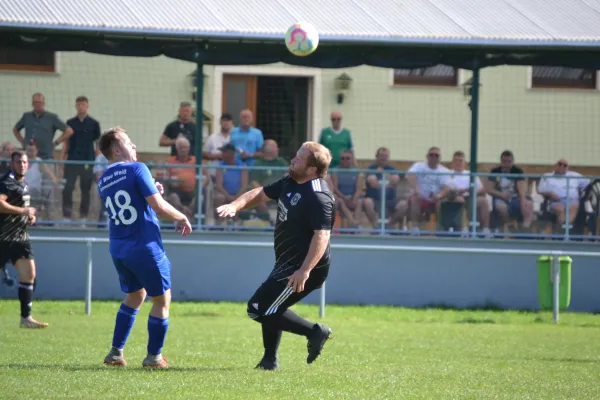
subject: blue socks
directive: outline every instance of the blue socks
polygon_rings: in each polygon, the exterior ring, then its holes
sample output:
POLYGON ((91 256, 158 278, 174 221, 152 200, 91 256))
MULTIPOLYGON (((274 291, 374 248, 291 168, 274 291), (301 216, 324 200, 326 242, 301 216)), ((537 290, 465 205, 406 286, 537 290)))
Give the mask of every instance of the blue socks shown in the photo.
POLYGON ((149 316, 148 323, 148 329, 149 339, 147 348, 148 354, 155 355, 161 354, 167 332, 168 331, 169 319, 164 317, 164 319, 151 316, 149 316))
POLYGON ((129 307, 122 303, 117 314, 114 332, 113 337, 113 347, 120 350, 124 348, 125 344, 133 326, 138 310, 129 307))

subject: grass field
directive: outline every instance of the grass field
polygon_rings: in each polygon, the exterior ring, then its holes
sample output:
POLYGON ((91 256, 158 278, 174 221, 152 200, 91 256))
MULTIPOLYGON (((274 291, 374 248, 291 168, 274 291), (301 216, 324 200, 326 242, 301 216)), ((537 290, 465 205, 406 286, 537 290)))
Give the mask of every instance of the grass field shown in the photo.
MULTIPOLYGON (((125 353, 130 365, 124 369, 105 367, 102 361, 110 346, 114 316, 119 304, 112 302, 93 302, 92 317, 84 316, 82 302, 37 302, 34 315, 52 324, 48 330, 33 331, 18 329, 18 302, 0 301, 0 399, 103 398, 143 398, 268 399, 532 399, 600 399, 600 316, 564 313, 558 326, 551 325, 551 314, 490 311, 419 310, 383 307, 328 307, 325 322, 333 328, 335 338, 327 344, 321 357, 312 365, 306 365, 306 340, 285 333, 282 341, 279 373, 253 370, 262 354, 260 327, 246 317, 244 304, 176 303, 172 309, 170 329, 164 353, 169 359, 171 367, 168 371, 149 371, 141 369, 141 361, 145 355, 147 304, 139 316, 125 353)), ((317 307, 299 305, 296 309, 302 316, 317 316, 317 307)))

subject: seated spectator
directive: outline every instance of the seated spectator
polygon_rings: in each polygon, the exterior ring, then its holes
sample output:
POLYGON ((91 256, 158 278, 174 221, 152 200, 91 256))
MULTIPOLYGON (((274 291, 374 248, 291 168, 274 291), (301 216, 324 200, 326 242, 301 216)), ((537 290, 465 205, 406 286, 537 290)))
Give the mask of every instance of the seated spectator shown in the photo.
MULTIPOLYGON (((454 153, 451 166, 453 172, 459 173, 461 175, 446 175, 442 177, 442 189, 440 195, 442 199, 440 224, 444 230, 448 230, 452 228, 456 231, 463 230, 463 214, 466 208, 470 220, 472 205, 470 198, 470 173, 466 169, 466 161, 464 152, 458 151, 454 153)), ((483 233, 488 237, 490 233, 489 226, 489 221, 490 213, 486 190, 479 177, 476 177, 475 182, 477 190, 477 213, 480 226, 483 233)))
POLYGON ((566 210, 568 207, 569 215, 569 223, 571 226, 579 210, 580 192, 585 189, 590 182, 589 179, 583 178, 581 174, 568 170, 568 161, 565 159, 559 159, 555 165, 554 172, 544 174, 540 182, 538 191, 544 198, 548 200, 548 211, 556 216, 558 226, 562 228, 565 224, 566 220, 566 210), (567 179, 562 177, 572 177, 575 179, 567 179))
MULTIPOLYGON (((368 219, 374 227, 378 224, 378 216, 377 212, 381 209, 381 199, 382 187, 380 182, 384 177, 387 182, 385 186, 385 213, 390 225, 394 224, 402 219, 406 213, 407 209, 407 205, 405 201, 396 201, 397 194, 396 187, 400 179, 399 175, 389 173, 384 175, 383 171, 397 171, 397 169, 389 164, 390 152, 388 148, 382 147, 377 150, 375 163, 368 167, 369 170, 378 171, 368 175, 366 179, 366 193, 363 202, 363 207, 368 219)), ((384 219, 384 216, 379 217, 384 219)))
MULTIPOLYGON (((250 186, 254 188, 262 186, 266 186, 278 180, 282 177, 287 174, 286 168, 290 166, 288 162, 279 156, 279 149, 276 141, 272 140, 266 140, 264 144, 263 153, 263 158, 256 160, 254 167, 260 167, 261 169, 251 170, 249 174, 250 186), (279 168, 275 170, 271 169, 262 169, 263 168, 279 168)), ((275 203, 263 203, 255 208, 260 218, 269 221, 270 219, 268 208, 269 204, 277 204, 275 203)))
POLYGON ((501 227, 505 226, 509 222, 509 218, 514 218, 522 222, 523 227, 526 231, 530 231, 533 218, 533 202, 531 197, 527 195, 527 184, 525 178, 518 176, 510 176, 524 174, 523 170, 514 164, 514 156, 511 151, 505 150, 501 155, 501 165, 491 170, 491 174, 501 174, 504 176, 490 176, 488 179, 488 192, 493 198, 494 213, 496 213, 500 220, 499 222, 501 227))
POLYGON ((190 143, 187 138, 181 136, 177 138, 175 145, 177 154, 168 158, 167 164, 188 165, 191 167, 174 167, 168 169, 168 181, 169 194, 167 197, 168 201, 176 208, 182 212, 192 221, 195 214, 192 207, 197 196, 196 191, 197 176, 196 161, 196 156, 190 155, 190 143))
MULTIPOLYGON (((334 192, 337 208, 341 213, 349 222, 352 228, 359 227, 363 206, 363 192, 364 178, 361 174, 354 172, 347 172, 338 170, 331 174, 332 187, 334 192)), ((341 153, 339 170, 357 168, 356 167, 353 150, 346 150, 341 153)))
POLYGON ((43 163, 41 158, 38 157, 38 149, 36 141, 32 140, 26 147, 26 152, 30 163, 29 168, 25 175, 25 181, 29 188, 32 205, 38 209, 38 218, 51 219, 50 212, 52 208, 52 204, 54 197, 54 189, 58 188, 58 180, 52 171, 48 164, 43 163))
MULTIPOLYGON (((15 146, 8 140, 0 145, 0 159, 9 160, 12 154, 15 150, 15 146)), ((0 161, 0 176, 2 176, 10 171, 10 161, 0 161)))
MULTIPOLYGON (((246 191, 248 184, 248 170, 240 168, 221 168, 217 170, 215 181, 215 188, 213 208, 215 209, 222 205, 231 202, 246 191)), ((236 158, 237 149, 232 143, 228 143, 220 149, 222 153, 223 160, 220 164, 221 167, 244 167, 244 163, 240 160, 236 158)), ((223 221, 219 217, 218 221, 223 221)))
POLYGON ((441 197, 440 194, 445 176, 440 173, 446 173, 450 171, 440 163, 441 157, 441 152, 439 148, 434 146, 429 149, 426 156, 428 161, 414 163, 408 171, 407 178, 411 187, 413 192, 409 199, 410 214, 413 225, 413 230, 418 231, 422 216, 425 214, 437 213, 438 204, 441 197))

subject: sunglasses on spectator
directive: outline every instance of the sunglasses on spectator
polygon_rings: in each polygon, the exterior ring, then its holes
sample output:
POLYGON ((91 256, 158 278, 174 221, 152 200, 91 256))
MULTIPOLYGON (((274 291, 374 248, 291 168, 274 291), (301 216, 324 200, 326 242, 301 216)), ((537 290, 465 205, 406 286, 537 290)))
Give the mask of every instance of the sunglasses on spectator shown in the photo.
POLYGON ((331 121, 339 121, 342 119, 340 118, 331 118, 331 121))
POLYGON ((431 157, 439 158, 440 154, 438 153, 429 153, 428 156, 431 157))
POLYGON ((568 167, 568 164, 566 163, 561 162, 557 162, 557 165, 560 166, 568 167))
POLYGON ((351 160, 351 157, 347 156, 343 156, 339 158, 342 160, 351 160))

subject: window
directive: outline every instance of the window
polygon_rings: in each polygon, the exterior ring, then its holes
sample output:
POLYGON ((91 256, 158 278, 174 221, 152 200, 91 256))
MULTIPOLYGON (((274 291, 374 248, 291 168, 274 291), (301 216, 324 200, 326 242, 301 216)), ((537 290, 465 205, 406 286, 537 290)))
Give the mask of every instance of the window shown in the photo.
POLYGON ((25 71, 32 71, 55 72, 55 51, 23 49, 0 47, 0 70, 25 71))
POLYGON ((444 86, 458 86, 458 72, 455 68, 445 65, 437 65, 435 66, 426 68, 404 69, 394 69, 394 85, 421 85, 444 86))
POLYGON ((531 84, 532 88, 565 88, 588 89, 596 89, 596 70, 581 69, 577 68, 557 67, 532 66, 532 80, 531 84))

